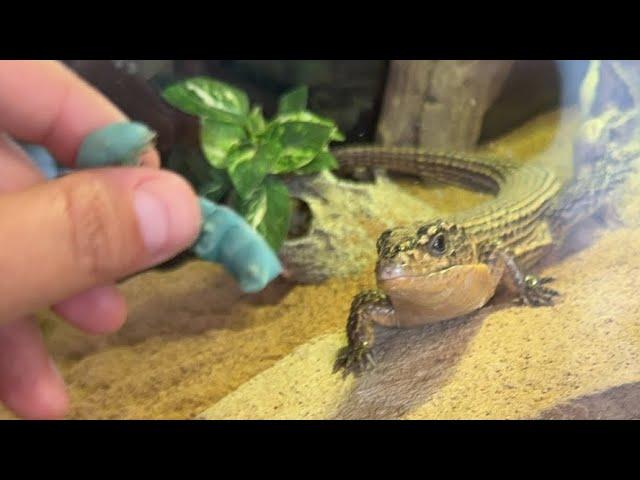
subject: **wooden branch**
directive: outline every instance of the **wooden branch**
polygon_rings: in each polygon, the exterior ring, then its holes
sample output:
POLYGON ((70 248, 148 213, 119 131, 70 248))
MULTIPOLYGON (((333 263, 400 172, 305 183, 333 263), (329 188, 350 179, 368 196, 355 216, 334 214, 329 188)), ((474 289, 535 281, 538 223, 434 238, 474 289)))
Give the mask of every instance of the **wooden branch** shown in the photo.
POLYGON ((475 147, 481 132, 484 115, 498 95, 514 61, 475 60, 471 61, 400 60, 391 62, 390 70, 377 133, 378 142, 387 145, 433 148, 469 149, 475 147))

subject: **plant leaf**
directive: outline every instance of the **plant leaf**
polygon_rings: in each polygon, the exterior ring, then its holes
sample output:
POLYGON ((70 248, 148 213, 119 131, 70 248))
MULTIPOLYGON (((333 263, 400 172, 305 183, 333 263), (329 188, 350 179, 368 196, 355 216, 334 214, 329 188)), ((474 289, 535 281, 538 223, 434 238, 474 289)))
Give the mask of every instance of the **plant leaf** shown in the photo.
POLYGON ((300 111, 298 112, 294 112, 278 115, 272 122, 276 124, 286 123, 296 121, 324 125, 331 129, 330 140, 335 141, 344 141, 345 139, 344 135, 340 132, 336 124, 333 120, 319 116, 309 111, 300 111))
POLYGON ((246 198, 240 197, 235 191, 232 197, 232 204, 235 210, 242 215, 249 225, 256 230, 265 217, 267 210, 267 193, 264 184, 259 188, 254 190, 250 196, 246 198))
POLYGON ((291 214, 291 204, 288 189, 282 181, 275 177, 267 177, 264 184, 267 200, 267 211, 262 221, 257 229, 267 241, 274 251, 278 251, 286 238, 289 227, 291 214))
POLYGON ((336 126, 332 132, 331 137, 331 141, 343 142, 346 138, 343 133, 339 131, 338 127, 336 126))
POLYGON ((199 149, 188 147, 179 144, 174 147, 170 153, 167 164, 167 168, 184 176, 195 186, 197 186, 210 181, 212 168, 204 157, 199 149))
POLYGON ((326 151, 321 151, 310 163, 302 167, 294 173, 301 174, 310 174, 317 173, 324 170, 331 170, 336 168, 340 165, 337 160, 330 152, 326 151))
POLYGON ((214 169, 213 168, 209 170, 211 179, 199 186, 198 191, 199 195, 203 196, 214 202, 220 202, 230 190, 231 186, 231 182, 227 174, 224 170, 214 169))
POLYGON ((217 168, 224 168, 228 166, 228 155, 231 149, 242 142, 247 138, 245 129, 235 124, 225 123, 209 118, 203 118, 201 122, 201 146, 206 158, 211 165, 217 168))
POLYGON ((264 131, 266 127, 266 122, 263 115, 260 107, 256 105, 252 110, 248 118, 247 127, 251 136, 255 138, 259 137, 264 131))
POLYGON ((245 144, 237 148, 235 148, 230 152, 229 159, 229 175, 233 184, 239 195, 243 198, 249 197, 254 190, 261 184, 268 172, 270 164, 276 159, 277 151, 272 144, 264 144, 257 147, 250 144, 245 144))
POLYGON ((242 125, 246 121, 246 117, 249 112, 249 100, 245 92, 220 81, 204 77, 197 77, 177 83, 165 89, 162 96, 171 105, 189 114, 203 117, 214 118, 220 121, 242 125))
POLYGON ((285 123, 295 121, 312 123, 321 124, 330 127, 335 127, 335 123, 331 120, 317 115, 311 112, 305 110, 303 111, 291 112, 277 115, 273 120, 274 123, 285 123))
POLYGON ((258 231, 275 251, 279 250, 285 240, 289 227, 291 212, 291 205, 288 191, 284 183, 275 177, 269 176, 259 188, 255 190, 249 198, 243 199, 236 196, 234 200, 234 207, 254 229, 258 231))
POLYGON ((278 110, 278 115, 297 112, 305 110, 307 106, 308 96, 308 87, 304 86, 300 86, 286 93, 279 99, 278 110))
POLYGON ((274 251, 278 251, 282 245, 288 232, 291 214, 291 206, 288 189, 282 181, 270 175, 259 188, 247 199, 237 199, 236 208, 245 218, 265 239, 274 251))
POLYGON ((169 155, 166 167, 186 178, 200 194, 216 202, 220 201, 229 191, 232 185, 227 173, 223 170, 212 167, 204 157, 199 149, 178 144, 172 150, 169 155))
POLYGON ((275 161, 271 164, 269 172, 275 174, 286 173, 295 171, 312 161, 324 147, 328 144, 331 132, 331 128, 321 124, 297 121, 292 121, 284 123, 275 123, 270 126, 263 137, 263 142, 272 144, 279 150, 275 161))

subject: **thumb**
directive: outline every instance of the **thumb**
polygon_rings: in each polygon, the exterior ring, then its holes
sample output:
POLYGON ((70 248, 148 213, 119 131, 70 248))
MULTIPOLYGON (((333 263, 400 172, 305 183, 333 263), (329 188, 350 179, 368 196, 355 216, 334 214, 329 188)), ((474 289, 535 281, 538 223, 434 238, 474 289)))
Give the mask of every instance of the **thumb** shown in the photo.
POLYGON ((107 284, 166 260, 195 242, 200 229, 201 215, 196 195, 186 181, 173 173, 144 168, 117 168, 80 172, 15 193, 0 195, 0 231, 2 235, 2 247, 0 251, 0 292, 4 293, 0 307, 0 322, 46 307, 92 287, 107 284))

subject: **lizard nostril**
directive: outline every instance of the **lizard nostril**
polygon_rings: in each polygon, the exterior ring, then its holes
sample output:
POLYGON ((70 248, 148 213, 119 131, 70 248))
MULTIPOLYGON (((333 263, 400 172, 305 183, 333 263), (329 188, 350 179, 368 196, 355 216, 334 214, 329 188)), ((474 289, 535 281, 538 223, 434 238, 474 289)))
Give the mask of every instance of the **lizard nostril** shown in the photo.
POLYGON ((407 253, 403 252, 398 256, 398 258, 399 262, 403 265, 401 266, 405 266, 409 263, 410 259, 409 255, 407 253))

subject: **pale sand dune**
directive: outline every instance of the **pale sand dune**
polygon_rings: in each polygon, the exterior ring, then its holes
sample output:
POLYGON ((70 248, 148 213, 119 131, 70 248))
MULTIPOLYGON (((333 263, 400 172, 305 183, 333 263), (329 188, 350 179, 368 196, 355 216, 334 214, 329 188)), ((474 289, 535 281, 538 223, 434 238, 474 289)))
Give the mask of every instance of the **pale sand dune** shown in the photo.
POLYGON ((634 381, 640 381, 640 297, 637 293, 640 270, 640 229, 608 232, 594 245, 544 272, 555 277, 563 298, 552 308, 495 307, 479 314, 433 328, 387 333, 376 352, 379 359, 377 370, 356 380, 341 382, 339 376, 331 374, 329 363, 337 348, 343 344, 345 336, 338 334, 321 336, 306 344, 205 411, 201 418, 438 418, 530 418, 564 400, 634 381))

